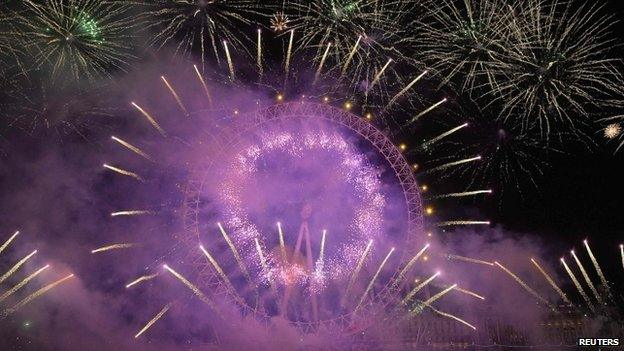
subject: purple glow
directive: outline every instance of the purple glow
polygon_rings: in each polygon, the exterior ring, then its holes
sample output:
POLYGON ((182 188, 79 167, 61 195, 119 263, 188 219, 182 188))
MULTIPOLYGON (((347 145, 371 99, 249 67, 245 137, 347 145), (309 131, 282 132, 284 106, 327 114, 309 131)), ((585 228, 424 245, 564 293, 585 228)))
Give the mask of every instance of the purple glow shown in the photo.
MULTIPOLYGON (((287 111, 276 118, 239 133, 228 134, 228 139, 219 146, 198 146, 196 162, 203 171, 194 180, 202 185, 198 198, 202 203, 198 216, 199 238, 225 267, 226 274, 233 277, 235 288, 249 306, 256 294, 250 286, 258 285, 266 301, 264 308, 269 316, 286 314, 288 319, 296 322, 316 320, 316 316, 309 315, 310 305, 318 306, 318 320, 336 318, 354 309, 342 294, 369 241, 375 242, 364 263, 364 272, 356 279, 357 291, 361 293, 390 247, 397 246, 409 252, 404 243, 409 235, 405 199, 396 177, 383 156, 364 138, 348 128, 328 120, 326 115, 307 115, 303 118, 290 116, 287 111), (219 221, 241 257, 243 268, 215 226, 219 221), (322 230, 327 230, 323 261, 320 261, 322 230), (285 248, 280 247, 277 222, 282 224, 285 248), (250 278, 243 277, 243 269, 249 270, 250 278), (254 239, 259 241, 260 254, 254 239)), ((400 263, 396 259, 383 270, 375 282, 377 290, 387 284, 400 263)), ((243 114, 235 118, 252 118, 243 114)))

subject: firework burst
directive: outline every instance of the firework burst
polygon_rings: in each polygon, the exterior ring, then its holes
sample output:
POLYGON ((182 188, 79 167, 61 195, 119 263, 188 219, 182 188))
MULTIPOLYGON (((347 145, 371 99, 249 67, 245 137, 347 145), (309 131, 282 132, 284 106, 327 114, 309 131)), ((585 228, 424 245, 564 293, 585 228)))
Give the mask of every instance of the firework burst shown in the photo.
POLYGON ((372 83, 381 78, 385 80, 392 77, 402 83, 402 78, 395 70, 401 64, 414 64, 414 60, 409 57, 406 49, 412 41, 412 37, 406 29, 408 24, 417 13, 417 8, 414 1, 369 1, 323 0, 306 3, 286 2, 285 9, 292 14, 293 30, 298 33, 297 46, 299 50, 313 49, 315 62, 325 61, 326 71, 330 71, 349 79, 353 85, 359 85, 359 90, 368 91, 378 82, 372 83), (386 69, 394 73, 381 76, 386 69))
POLYGON ((11 88, 3 91, 4 97, 0 104, 2 108, 0 114, 3 119, 2 129, 15 128, 30 133, 36 133, 51 130, 60 137, 70 134, 76 134, 85 138, 88 131, 109 128, 114 109, 104 107, 105 103, 100 97, 101 90, 84 90, 79 92, 74 89, 64 89, 50 84, 35 77, 15 79, 11 88))
POLYGON ((2 84, 6 83, 6 80, 11 78, 15 73, 24 72, 25 70, 21 61, 22 50, 16 37, 19 32, 15 27, 15 24, 9 10, 0 5, 0 73, 2 77, 2 84), (18 72, 13 72, 12 68, 18 68, 18 72))
POLYGON ((504 54, 507 65, 503 71, 504 81, 494 89, 493 93, 503 106, 503 119, 514 120, 525 129, 537 128, 543 136, 548 136, 560 129, 576 130, 582 124, 592 120, 597 111, 609 104, 610 99, 620 95, 622 78, 618 68, 620 60, 611 57, 610 52, 615 40, 609 35, 614 18, 599 5, 576 6, 571 2, 530 0, 518 7, 509 11, 513 12, 510 41, 504 54))
POLYGON ((431 6, 426 12, 422 20, 418 21, 418 30, 416 40, 419 49, 416 51, 419 58, 440 75, 442 85, 454 84, 461 90, 473 93, 474 88, 482 88, 489 89, 496 86, 501 72, 507 66, 501 58, 508 44, 510 18, 508 9, 504 2, 487 0, 471 0, 459 1, 445 0, 440 2, 438 6, 431 6))
POLYGON ((33 60, 33 66, 37 69, 43 69, 50 73, 52 78, 69 78, 76 81, 86 78, 90 80, 103 76, 107 77, 117 70, 124 70, 132 56, 131 42, 133 38, 127 31, 135 26, 135 21, 130 18, 131 8, 126 2, 89 0, 47 0, 43 2, 27 1, 23 2, 24 9, 13 14, 16 18, 19 38, 33 60))
POLYGON ((271 29, 277 33, 283 32, 289 29, 291 22, 290 18, 283 12, 277 12, 271 17, 270 21, 270 25, 271 29))
POLYGON ((471 147, 475 153, 478 149, 482 158, 479 164, 462 167, 459 171, 470 180, 468 183, 470 188, 475 187, 495 188, 501 199, 504 194, 498 192, 504 189, 515 188, 519 193, 523 193, 527 186, 534 189, 538 188, 538 182, 548 164, 545 160, 549 152, 556 152, 556 149, 550 149, 542 143, 538 137, 530 132, 522 130, 516 126, 504 123, 487 123, 479 125, 479 121, 472 120, 468 123, 475 127, 470 129, 473 143, 471 147))
MULTIPOLYGON (((439 136, 433 139, 434 143, 424 142, 420 152, 426 155, 442 155, 453 154, 453 158, 445 157, 441 159, 433 158, 436 163, 471 157, 476 155, 480 156, 479 162, 460 164, 444 173, 444 177, 453 177, 462 180, 466 187, 465 192, 472 192, 476 190, 489 190, 501 205, 506 198, 514 198, 516 194, 523 197, 536 191, 543 175, 549 164, 548 159, 550 155, 563 153, 555 143, 545 143, 536 130, 524 130, 518 125, 498 117, 491 108, 481 109, 470 99, 460 99, 456 105, 449 106, 448 117, 440 123, 429 124, 427 128, 441 130, 439 136)), ((431 159, 421 165, 428 167, 431 159)))
POLYGON ((152 45, 161 48, 167 44, 174 45, 176 54, 187 56, 195 52, 201 57, 202 69, 209 55, 213 55, 213 59, 220 62, 224 48, 223 44, 224 40, 239 49, 244 51, 250 41, 248 37, 240 35, 242 28, 246 28, 252 24, 250 17, 254 15, 263 15, 264 9, 254 0, 219 1, 199 0, 158 0, 141 2, 145 9, 143 16, 147 28, 155 32, 151 40, 152 45))
POLYGON ((616 141, 617 145, 614 152, 618 152, 623 145, 624 147, 624 134, 622 134, 622 121, 624 121, 624 115, 617 115, 601 119, 600 122, 607 124, 603 128, 602 133, 604 138, 608 141, 616 141))
POLYGON ((604 137, 608 139, 613 139, 617 137, 621 134, 621 127, 620 125, 616 123, 612 123, 605 127, 604 132, 604 137))

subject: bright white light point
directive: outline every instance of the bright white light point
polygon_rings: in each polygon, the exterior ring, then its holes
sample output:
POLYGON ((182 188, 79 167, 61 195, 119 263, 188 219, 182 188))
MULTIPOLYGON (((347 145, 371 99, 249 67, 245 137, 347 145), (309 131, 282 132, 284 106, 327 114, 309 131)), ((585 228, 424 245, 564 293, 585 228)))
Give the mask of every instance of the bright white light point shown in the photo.
POLYGON ((169 269, 169 266, 167 264, 163 264, 163 268, 168 269, 169 269))
POLYGON ((611 124, 607 126, 604 130, 604 136, 608 139, 612 139, 616 137, 621 134, 622 129, 620 125, 616 123, 615 124, 611 124))

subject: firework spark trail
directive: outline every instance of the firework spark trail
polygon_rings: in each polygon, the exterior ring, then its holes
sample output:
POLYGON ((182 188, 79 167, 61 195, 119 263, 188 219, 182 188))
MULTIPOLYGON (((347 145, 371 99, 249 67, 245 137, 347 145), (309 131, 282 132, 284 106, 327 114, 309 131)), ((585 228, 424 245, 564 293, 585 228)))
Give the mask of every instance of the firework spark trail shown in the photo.
POLYGON ((149 321, 147 323, 134 337, 137 338, 145 332, 154 324, 161 318, 162 318, 165 313, 170 309, 171 305, 171 303, 170 303, 165 306, 149 321))
POLYGON ((35 250, 29 254, 13 265, 4 275, 0 276, 0 283, 4 282, 7 279, 13 274, 27 261, 34 255, 38 252, 35 250))
POLYGON ((184 114, 188 116, 189 114, 187 110, 179 96, 173 87, 167 80, 164 76, 161 76, 161 78, 168 89, 176 101, 181 110, 184 114))
POLYGON ((373 242, 372 238, 368 243, 359 260, 354 271, 353 272, 351 276, 344 294, 342 304, 344 304, 344 299, 349 295, 354 284, 359 274, 369 253, 373 243, 373 242))
POLYGON ((131 177, 139 181, 144 181, 144 180, 141 176, 136 173, 126 170, 109 165, 105 163, 104 165, 103 163, 103 167, 119 174, 131 177))
POLYGON ((432 196, 431 199, 440 199, 445 198, 460 197, 473 196, 483 194, 491 194, 493 190, 487 189, 483 189, 485 190, 480 190, 470 191, 455 193, 450 193, 432 196))
POLYGON ((474 292, 470 290, 458 287, 455 287, 455 290, 464 294, 472 296, 481 300, 485 300, 485 297, 474 292))
POLYGON ((424 110, 419 113, 411 119, 404 125, 406 126, 412 124, 426 114, 430 112, 439 106, 447 101, 447 98, 443 98, 442 100, 436 103, 424 110))
POLYGON ((236 295, 236 299, 239 301, 243 301, 243 300, 238 294, 236 290, 230 280, 216 260, 213 257, 204 247, 203 245, 199 245, 200 249, 208 259, 223 281, 232 292, 236 295))
POLYGON ((277 223, 279 238, 280 250, 282 257, 282 259, 284 264, 287 264, 287 255, 285 247, 283 231, 282 230, 281 224, 282 223, 278 222, 277 223))
POLYGON ((149 215, 153 215, 154 213, 153 211, 145 210, 126 210, 122 211, 119 211, 110 213, 111 217, 126 216, 134 216, 149 215))
POLYGON ((132 281, 125 286, 127 288, 129 288, 142 282, 150 280, 157 277, 158 275, 158 273, 154 273, 156 274, 146 275, 142 276, 132 281))
POLYGON ((213 104, 212 97, 209 90, 207 85, 204 79, 196 65, 193 65, 194 69, 199 80, 201 84, 205 94, 208 100, 209 105, 212 109, 213 104))
POLYGON ((357 51, 360 42, 362 37, 363 36, 359 35, 358 38, 349 54, 342 68, 341 77, 341 78, 345 75, 347 68, 348 70, 349 65, 357 51))
POLYGON ((571 250, 571 254, 580 270, 582 275, 584 278, 590 289, 594 295, 597 301, 602 304, 603 303, 602 299, 586 271, 584 267, 576 255, 574 251, 575 250, 571 250))
POLYGON ((452 221, 448 221, 438 222, 435 226, 442 227, 450 226, 469 225, 490 225, 490 221, 483 221, 463 220, 454 220, 452 221))
POLYGON ((258 254, 263 273, 264 273, 268 281, 269 286, 273 295, 273 296, 277 297, 277 290, 273 283, 273 281, 271 278, 271 272, 268 266, 266 258, 262 250, 262 247, 258 239, 259 238, 254 238, 255 242, 256 250, 258 254))
POLYGON ((468 158, 460 160, 449 162, 445 164, 429 169, 428 170, 423 173, 425 174, 429 174, 438 171, 448 169, 448 168, 464 164, 481 160, 483 158, 480 156, 476 156, 474 157, 468 158))
POLYGON ((154 161, 153 160, 150 155, 149 155, 143 151, 139 148, 115 136, 111 136, 111 139, 115 141, 133 152, 146 159, 150 161, 154 161))
POLYGON ((457 287, 457 284, 454 284, 450 286, 441 291, 436 294, 432 296, 424 302, 425 305, 429 305, 434 302, 436 301, 449 292, 457 287))
POLYGON ((328 54, 332 45, 331 42, 328 42, 326 49, 321 59, 314 78, 313 84, 316 84, 320 76, 324 65, 328 54))
POLYGON ((587 240, 583 240, 584 244, 596 271, 598 274, 604 289, 605 289, 608 294, 610 299, 614 302, 614 298, 612 294, 605 276, 604 275, 602 270, 597 261, 590 248, 587 240))
POLYGON ((289 75, 290 63, 294 38, 294 30, 291 29, 290 32, 289 41, 286 58, 285 63, 285 82, 288 81, 289 75))
POLYGON ((621 244, 620 247, 621 258, 623 269, 624 267, 624 245, 621 244))
POLYGON ((426 70, 418 76, 408 84, 392 98, 391 99, 387 105, 386 108, 388 108, 393 105, 396 101, 408 91, 424 76, 429 72, 426 70))
POLYGON ((426 307, 431 307, 431 304, 439 299, 445 295, 449 292, 457 287, 457 283, 452 285, 439 292, 423 302, 417 303, 416 306, 410 311, 411 315, 421 313, 425 306, 426 307))
POLYGON ((174 270, 165 263, 162 267, 172 274, 181 282, 195 294, 199 299, 205 303, 214 310, 217 311, 216 307, 208 297, 197 287, 183 276, 174 270))
POLYGON ((21 232, 17 231, 8 239, 8 240, 4 242, 2 246, 0 246, 0 253, 2 253, 10 244, 19 234, 21 232))
POLYGON ((257 66, 260 79, 263 75, 262 54, 262 32, 260 28, 258 28, 257 33, 257 66))
POLYGON ((48 268, 50 267, 50 265, 46 265, 28 276, 16 285, 2 294, 1 296, 0 294, 0 302, 4 301, 7 298, 19 290, 38 275, 48 268))
POLYGON ((221 233, 229 247, 235 258, 237 262, 242 273, 244 274, 248 281, 251 281, 251 279, 247 269, 239 253, 234 244, 230 239, 228 235, 222 226, 221 223, 217 223, 221 233))
POLYGON ((567 273, 573 282, 578 291, 585 301, 592 312, 595 312, 594 306, 589 298, 578 280, 565 261, 564 258, 560 259, 567 273))
POLYGON ((378 71, 370 85, 367 89, 367 91, 369 91, 376 85, 383 75, 388 67, 392 62, 393 61, 392 59, 388 59, 388 60, 384 66, 378 71))
POLYGON ((167 136, 166 132, 161 127, 155 119, 146 111, 137 104, 135 102, 131 102, 131 105, 135 107, 148 121, 163 137, 167 136))
POLYGON ((429 308, 438 314, 444 317, 446 317, 457 321, 473 329, 474 330, 476 330, 476 327, 464 320, 460 318, 449 313, 443 312, 434 308, 435 307, 429 306, 428 305, 429 308))
POLYGON ((358 304, 354 310, 354 313, 357 312, 365 300, 368 296, 368 294, 372 288, 378 276, 388 260, 392 254, 395 250, 395 248, 392 248, 382 262, 378 268, 376 272, 370 281, 364 292, 361 297, 358 304))
POLYGON ((121 243, 117 244, 114 244, 95 249, 91 251, 92 254, 109 251, 111 250, 126 249, 132 248, 136 246, 136 244, 132 243, 121 243))
POLYGON ((223 41, 224 50, 225 52, 228 65, 229 73, 229 77, 232 82, 235 78, 233 62, 231 58, 231 57, 227 41, 223 41))
POLYGON ((74 274, 70 274, 42 288, 41 288, 28 296, 19 302, 14 306, 4 311, 4 315, 5 317, 10 315, 17 311, 24 306, 47 292, 71 278, 74 277, 74 274))
POLYGON ((452 254, 448 254, 444 256, 447 257, 445 258, 452 260, 457 260, 471 263, 480 264, 491 266, 494 266, 494 263, 488 261, 457 255, 452 254))
POLYGON ((504 271, 510 276, 517 282, 528 292, 534 297, 547 306, 554 311, 554 307, 544 298, 540 295, 533 289, 526 284, 522 279, 505 267, 501 264, 499 262, 495 261, 494 263, 500 268, 504 271))
POLYGON ((324 261, 325 240, 326 238, 326 230, 323 230, 322 235, 320 251, 319 257, 317 263, 317 267, 316 272, 321 273, 323 269, 324 261))
POLYGON ((421 148, 426 150, 427 149, 434 144, 438 142, 444 138, 468 126, 470 124, 466 123, 465 123, 461 125, 451 129, 429 140, 425 142, 420 145, 421 148))
POLYGON ((398 278, 395 280, 394 285, 395 287, 399 285, 404 279, 407 272, 418 260, 422 255, 430 246, 431 245, 427 243, 405 266, 400 272, 398 278))
POLYGON ((440 275, 440 272, 437 272, 419 284, 410 291, 405 297, 402 301, 403 304, 407 304, 419 291, 440 275))
POLYGON ((255 245, 260 261, 263 272, 267 275, 269 282, 271 281, 270 276, 270 272, 266 259, 262 250, 262 246, 261 246, 259 241, 258 238, 254 238, 255 242, 255 245))
POLYGON ((531 258, 530 260, 545 278, 548 282, 559 295, 562 299, 566 303, 571 306, 573 305, 571 301, 569 300, 565 294, 557 285, 552 278, 538 263, 535 259, 531 258))

